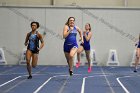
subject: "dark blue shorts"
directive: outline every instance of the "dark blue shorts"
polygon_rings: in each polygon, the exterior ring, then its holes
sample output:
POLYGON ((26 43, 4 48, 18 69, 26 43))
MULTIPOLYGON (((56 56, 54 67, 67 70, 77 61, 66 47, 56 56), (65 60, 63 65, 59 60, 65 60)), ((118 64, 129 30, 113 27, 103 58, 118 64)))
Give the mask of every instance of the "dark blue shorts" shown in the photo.
POLYGON ((31 50, 30 48, 26 48, 29 50, 34 54, 39 54, 39 50, 37 49, 31 50))
POLYGON ((90 50, 90 44, 82 44, 82 43, 79 45, 83 46, 84 50, 88 50, 86 51, 90 50))
POLYGON ((139 48, 140 48, 140 44, 136 47, 139 48))
POLYGON ((63 49, 65 53, 66 52, 70 53, 70 50, 73 48, 78 48, 78 44, 76 43, 70 44, 64 43, 63 49))

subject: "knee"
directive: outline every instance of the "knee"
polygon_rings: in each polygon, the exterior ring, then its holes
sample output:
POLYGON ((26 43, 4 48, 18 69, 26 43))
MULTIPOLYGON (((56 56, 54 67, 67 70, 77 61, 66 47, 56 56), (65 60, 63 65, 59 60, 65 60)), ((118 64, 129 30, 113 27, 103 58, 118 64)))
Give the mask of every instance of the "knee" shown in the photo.
POLYGON ((26 64, 29 65, 30 65, 30 59, 26 58, 26 64))
POLYGON ((86 59, 89 60, 90 60, 90 56, 86 56, 86 59))
POLYGON ((139 56, 136 56, 136 59, 139 60, 139 56))
POLYGON ((82 53, 79 51, 77 51, 77 55, 80 55, 82 53))
POLYGON ((73 59, 74 55, 70 55, 69 58, 72 59, 73 59))
POLYGON ((90 54, 88 53, 86 53, 86 57, 90 57, 90 54))
POLYGON ((30 59, 26 57, 26 62, 30 62, 30 59))
POLYGON ((35 68, 37 64, 34 62, 32 62, 32 67, 35 68))
POLYGON ((28 65, 30 65, 30 62, 28 61, 25 63, 28 65))

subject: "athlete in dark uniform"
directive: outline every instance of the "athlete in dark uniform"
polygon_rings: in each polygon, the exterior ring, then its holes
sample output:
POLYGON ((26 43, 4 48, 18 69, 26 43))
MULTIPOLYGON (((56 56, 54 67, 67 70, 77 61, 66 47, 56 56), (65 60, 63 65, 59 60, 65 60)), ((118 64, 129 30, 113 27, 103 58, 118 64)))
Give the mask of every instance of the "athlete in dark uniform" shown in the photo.
POLYGON ((68 20, 65 25, 63 31, 63 38, 65 39, 64 46, 63 47, 65 56, 69 67, 69 74, 72 75, 73 75, 73 68, 72 70, 73 66, 73 58, 77 51, 78 47, 78 46, 77 42, 76 37, 78 31, 81 38, 82 43, 83 43, 83 39, 81 29, 80 31, 79 27, 75 26, 74 21, 75 23, 75 18, 73 17, 69 17, 68 20))
POLYGON ((27 34, 25 41, 25 46, 27 46, 26 57, 27 69, 29 74, 28 79, 31 79, 32 77, 31 71, 31 67, 30 62, 32 57, 32 67, 36 67, 37 64, 39 51, 41 50, 44 45, 44 42, 42 36, 37 30, 39 27, 39 23, 37 22, 31 22, 31 27, 32 31, 28 33, 27 34), (41 43, 40 48, 39 45, 39 40, 41 43))
POLYGON ((88 63, 88 72, 91 72, 91 65, 90 52, 90 40, 92 35, 91 28, 90 24, 88 22, 85 26, 85 30, 83 34, 84 42, 82 45, 81 43, 79 49, 78 47, 77 58, 78 62, 76 64, 77 69, 80 65, 80 55, 83 50, 85 50, 86 56, 88 63))
POLYGON ((140 59, 140 33, 139 36, 139 41, 134 45, 137 46, 136 53, 135 66, 134 72, 137 72, 137 67, 139 63, 140 59))

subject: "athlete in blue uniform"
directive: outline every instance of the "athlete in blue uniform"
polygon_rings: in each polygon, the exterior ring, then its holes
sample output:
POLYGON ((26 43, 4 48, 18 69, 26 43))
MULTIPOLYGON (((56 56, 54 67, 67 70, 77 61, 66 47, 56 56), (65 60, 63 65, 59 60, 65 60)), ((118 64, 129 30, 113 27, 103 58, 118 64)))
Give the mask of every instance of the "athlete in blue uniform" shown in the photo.
POLYGON ((79 32, 80 38, 82 43, 83 43, 83 39, 81 29, 80 31, 79 27, 75 26, 74 21, 75 23, 75 18, 73 17, 69 17, 67 22, 65 24, 63 31, 63 38, 65 39, 64 46, 63 47, 65 56, 69 67, 69 74, 72 75, 73 75, 73 68, 72 70, 73 66, 73 58, 77 51, 78 47, 77 40, 76 41, 77 32, 79 32))
POLYGON ((82 51, 85 50, 86 56, 88 63, 88 72, 91 72, 91 65, 90 52, 90 40, 92 36, 91 27, 89 23, 88 22, 85 26, 85 30, 83 34, 84 41, 83 45, 82 43, 78 49, 77 56, 78 63, 77 61, 76 65, 77 69, 80 65, 80 56, 82 51))
POLYGON ((139 40, 135 46, 137 46, 136 53, 135 66, 134 72, 137 72, 137 67, 139 63, 140 57, 140 33, 139 35, 139 40))
POLYGON ((32 78, 31 69, 30 61, 32 57, 32 67, 36 67, 37 64, 39 51, 41 50, 44 45, 44 42, 42 36, 37 30, 39 27, 39 23, 37 22, 31 22, 31 27, 32 31, 28 33, 27 34, 25 41, 25 46, 27 46, 26 57, 27 69, 29 74, 28 79, 31 79, 32 78), (40 48, 39 46, 39 39, 41 43, 40 48))

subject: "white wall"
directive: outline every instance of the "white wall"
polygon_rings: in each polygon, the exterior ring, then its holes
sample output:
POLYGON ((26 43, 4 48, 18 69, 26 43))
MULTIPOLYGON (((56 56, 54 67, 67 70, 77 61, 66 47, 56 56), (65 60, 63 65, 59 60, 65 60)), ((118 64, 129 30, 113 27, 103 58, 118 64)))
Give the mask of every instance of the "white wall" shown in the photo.
POLYGON ((55 5, 67 5, 74 4, 84 6, 93 6, 91 7, 100 6, 123 6, 124 2, 124 0, 60 0, 62 1, 58 0, 53 0, 55 1, 55 5))
POLYGON ((61 6, 67 6, 73 4, 79 5, 81 6, 85 6, 100 7, 123 7, 125 6, 125 2, 126 2, 126 6, 129 7, 140 7, 140 0, 0 0, 0 6, 4 5, 11 6, 48 6, 52 5, 61 6))
POLYGON ((52 4, 52 0, 0 0, 0 3, 4 5, 13 5, 20 6, 25 5, 23 6, 36 5, 51 5, 52 4))
POLYGON ((128 6, 133 7, 140 7, 140 0, 127 0, 128 2, 128 6))
POLYGON ((23 48, 25 48, 24 43, 26 33, 30 31, 30 22, 34 20, 40 22, 41 26, 39 30, 42 34, 44 30, 45 32, 45 26, 47 29, 47 36, 43 39, 45 40, 45 44, 44 48, 40 51, 39 60, 39 64, 44 65, 66 65, 66 62, 63 51, 63 44, 64 40, 61 39, 63 28, 66 21, 69 16, 74 16, 76 19, 76 25, 77 25, 82 29, 84 29, 84 25, 88 22, 91 23, 93 35, 91 42, 91 44, 92 48, 96 50, 97 58, 99 65, 105 65, 107 61, 109 49, 116 49, 118 53, 118 57, 120 62, 120 65, 124 66, 129 65, 130 62, 132 58, 132 54, 134 49, 134 44, 135 38, 132 38, 132 36, 138 37, 140 20, 139 18, 140 14, 140 10, 138 9, 102 9, 92 8, 84 10, 81 10, 81 8, 74 8, 62 7, 64 8, 57 7, 49 8, 51 7, 41 8, 22 8, 14 7, 16 8, 1 7, 0 10, 0 43, 0 47, 6 47, 5 51, 6 57, 7 62, 8 60, 8 64, 17 64, 19 59, 20 54, 23 48))

